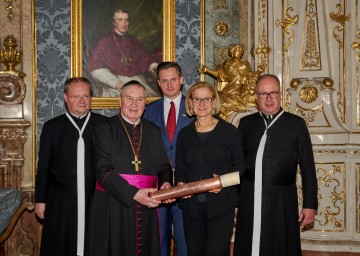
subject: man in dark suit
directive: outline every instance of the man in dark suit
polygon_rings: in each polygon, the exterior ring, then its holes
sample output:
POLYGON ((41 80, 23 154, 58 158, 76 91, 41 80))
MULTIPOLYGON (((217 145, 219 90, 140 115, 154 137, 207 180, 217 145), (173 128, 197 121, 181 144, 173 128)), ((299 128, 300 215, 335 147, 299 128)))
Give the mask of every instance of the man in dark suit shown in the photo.
MULTIPOLYGON (((190 123, 192 119, 186 115, 185 104, 185 97, 181 94, 181 90, 184 79, 179 65, 174 62, 161 62, 157 68, 157 80, 164 96, 161 98, 147 105, 144 117, 157 125, 162 130, 162 136, 166 151, 173 168, 175 170, 175 157, 177 134, 182 128, 190 123), (171 121, 171 115, 174 119, 171 121)), ((176 248, 176 256, 182 256, 187 255, 186 245, 183 227, 183 223, 182 210, 179 208, 177 202, 170 205, 172 206, 165 205, 160 207, 160 229, 161 251, 161 256, 166 256, 170 255, 170 242, 172 223, 173 224, 176 248)))
POLYGON ((64 96, 67 112, 46 122, 41 131, 35 193, 35 212, 39 218, 43 220, 43 225, 40 255, 86 255, 85 244, 90 208, 95 187, 94 164, 92 154, 92 134, 95 125, 108 119, 90 111, 92 91, 90 81, 83 77, 75 77, 67 80, 64 85, 64 96))

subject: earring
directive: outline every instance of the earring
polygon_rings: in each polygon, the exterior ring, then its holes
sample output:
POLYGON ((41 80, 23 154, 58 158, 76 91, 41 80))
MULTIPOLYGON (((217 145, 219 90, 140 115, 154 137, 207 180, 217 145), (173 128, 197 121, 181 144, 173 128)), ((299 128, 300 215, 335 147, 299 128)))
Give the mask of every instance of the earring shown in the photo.
POLYGON ((213 107, 211 112, 213 116, 215 113, 216 112, 214 107, 213 107))

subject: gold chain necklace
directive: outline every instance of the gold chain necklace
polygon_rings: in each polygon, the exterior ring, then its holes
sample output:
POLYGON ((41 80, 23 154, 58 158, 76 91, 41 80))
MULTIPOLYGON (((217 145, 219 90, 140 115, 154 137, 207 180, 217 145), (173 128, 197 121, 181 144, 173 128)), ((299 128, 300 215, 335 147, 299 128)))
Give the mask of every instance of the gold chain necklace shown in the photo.
POLYGON ((138 172, 139 172, 139 164, 141 164, 141 162, 138 158, 138 154, 139 152, 142 139, 142 125, 140 120, 140 138, 138 146, 136 151, 129 134, 125 125, 119 113, 119 117, 121 121, 123 127, 125 131, 130 144, 134 155, 134 160, 131 162, 134 166, 135 164, 135 171, 138 172))

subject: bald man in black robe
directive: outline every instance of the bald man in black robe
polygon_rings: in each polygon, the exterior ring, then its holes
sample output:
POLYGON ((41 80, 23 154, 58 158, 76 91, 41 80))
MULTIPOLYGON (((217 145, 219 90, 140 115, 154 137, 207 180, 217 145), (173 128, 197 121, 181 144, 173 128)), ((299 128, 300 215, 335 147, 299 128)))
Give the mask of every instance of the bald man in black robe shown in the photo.
POLYGON ((271 75, 263 75, 257 79, 257 101, 260 112, 252 114, 241 119, 238 129, 243 142, 246 167, 246 171, 241 180, 239 196, 239 204, 235 237, 234 256, 248 256, 253 255, 260 256, 301 256, 300 227, 312 226, 318 205, 317 196, 317 183, 315 166, 310 136, 304 120, 300 117, 282 110, 280 103, 280 83, 278 77, 271 75), (296 181, 297 170, 300 166, 303 196, 302 209, 299 216, 298 207, 298 199, 296 181))

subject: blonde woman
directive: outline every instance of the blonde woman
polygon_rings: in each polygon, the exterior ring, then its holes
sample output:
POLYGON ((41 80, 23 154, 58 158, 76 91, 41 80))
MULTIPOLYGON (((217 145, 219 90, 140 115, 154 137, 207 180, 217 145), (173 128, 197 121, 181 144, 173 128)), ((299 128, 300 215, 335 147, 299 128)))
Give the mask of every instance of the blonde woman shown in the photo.
MULTIPOLYGON (((186 97, 186 108, 188 115, 196 117, 194 121, 179 132, 176 151, 176 167, 175 176, 177 185, 188 183, 239 170, 241 176, 244 171, 244 160, 241 140, 235 127, 216 116, 220 108, 220 100, 215 88, 211 84, 204 82, 198 82, 188 89, 186 97)), ((180 203, 183 213, 185 235, 188 251, 188 256, 203 255, 225 256, 230 254, 230 242, 232 231, 235 207, 237 202, 237 194, 235 186, 219 190, 215 190, 182 199, 180 203)))

